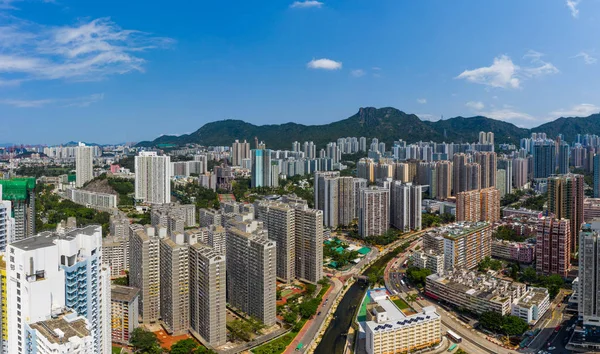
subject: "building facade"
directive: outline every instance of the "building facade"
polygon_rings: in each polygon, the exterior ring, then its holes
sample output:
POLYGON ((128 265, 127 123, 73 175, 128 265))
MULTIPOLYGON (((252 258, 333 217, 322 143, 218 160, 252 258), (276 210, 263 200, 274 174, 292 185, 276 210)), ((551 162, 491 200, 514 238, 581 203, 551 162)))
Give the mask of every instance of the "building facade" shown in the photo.
POLYGON ((144 202, 155 204, 160 204, 169 203, 171 199, 170 166, 170 156, 158 156, 156 152, 141 152, 135 158, 135 198, 144 202))

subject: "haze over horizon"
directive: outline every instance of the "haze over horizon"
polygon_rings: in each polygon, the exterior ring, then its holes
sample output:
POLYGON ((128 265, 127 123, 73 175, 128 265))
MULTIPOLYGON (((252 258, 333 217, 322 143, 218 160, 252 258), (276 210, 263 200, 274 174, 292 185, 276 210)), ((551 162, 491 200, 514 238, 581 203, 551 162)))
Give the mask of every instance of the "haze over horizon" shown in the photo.
POLYGON ((250 2, 231 1, 175 4, 105 1, 102 5, 72 1, 0 0, 0 108, 4 123, 0 135, 0 143, 57 144, 74 140, 104 143, 150 140, 163 134, 176 135, 192 132, 208 122, 224 119, 238 119, 258 125, 287 123, 322 124, 347 118, 366 106, 382 107, 391 106, 429 120, 459 116, 483 115, 528 128, 562 116, 587 116, 600 111, 597 58, 599 54, 594 34, 599 32, 600 0, 583 0, 476 2, 449 3, 439 0, 429 2, 384 0, 374 3, 355 0, 267 1, 258 6, 250 2))

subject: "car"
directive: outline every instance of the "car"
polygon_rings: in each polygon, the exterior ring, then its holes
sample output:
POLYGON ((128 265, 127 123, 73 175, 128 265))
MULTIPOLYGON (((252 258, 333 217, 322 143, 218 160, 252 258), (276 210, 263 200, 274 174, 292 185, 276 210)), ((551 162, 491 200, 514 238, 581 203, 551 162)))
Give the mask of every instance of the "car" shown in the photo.
POLYGON ((553 350, 557 348, 553 346, 551 347, 549 347, 548 350, 553 350))
POLYGON ((321 312, 320 310, 317 314, 318 317, 321 313, 321 312))

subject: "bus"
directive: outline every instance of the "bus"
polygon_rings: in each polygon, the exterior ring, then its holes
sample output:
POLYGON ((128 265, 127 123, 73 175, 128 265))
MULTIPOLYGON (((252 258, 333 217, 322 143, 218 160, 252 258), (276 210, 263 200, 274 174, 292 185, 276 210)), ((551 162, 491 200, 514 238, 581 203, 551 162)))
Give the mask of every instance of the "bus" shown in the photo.
POLYGON ((451 345, 447 351, 447 352, 451 352, 459 345, 455 343, 451 345))
POLYGON ((462 342, 462 338, 457 334, 451 330, 449 328, 447 331, 447 337, 452 340, 456 343, 460 343, 462 342))

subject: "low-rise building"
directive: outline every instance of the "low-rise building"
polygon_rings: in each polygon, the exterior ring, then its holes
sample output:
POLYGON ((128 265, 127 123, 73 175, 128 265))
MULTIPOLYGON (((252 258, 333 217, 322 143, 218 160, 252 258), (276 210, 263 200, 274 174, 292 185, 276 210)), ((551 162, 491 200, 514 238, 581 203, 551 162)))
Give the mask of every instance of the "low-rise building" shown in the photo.
POLYGON ((25 344, 25 348, 35 348, 35 354, 41 354, 67 353, 72 354, 91 354, 95 353, 93 336, 90 330, 90 325, 84 316, 79 316, 74 312, 66 312, 57 316, 53 316, 47 319, 29 325, 25 325, 25 332, 24 336, 25 344))
POLYGON ((516 261, 520 263, 532 263, 535 259, 535 245, 527 243, 517 242, 511 242, 503 240, 496 240, 498 239, 492 241, 492 248, 491 253, 492 257, 505 259, 507 260, 516 261))
POLYGON ((539 319, 543 316, 548 309, 550 303, 548 289, 544 288, 539 288, 531 287, 523 297, 514 301, 511 308, 511 315, 516 316, 521 318, 531 325, 535 325, 539 319))
POLYGON ((103 193, 95 192, 72 188, 67 188, 66 192, 67 198, 76 203, 88 207, 97 209, 104 210, 116 209, 118 204, 118 196, 114 194, 103 193))
POLYGON ((444 270, 444 255, 439 253, 434 252, 432 249, 428 251, 418 251, 413 253, 411 258, 414 266, 422 269, 427 268, 433 273, 442 273, 444 270))
POLYGON ((441 317, 433 306, 424 307, 420 312, 408 316, 397 307, 385 292, 377 292, 371 291, 370 295, 373 302, 367 305, 367 313, 365 325, 366 339, 366 352, 370 354, 399 353, 410 352, 428 347, 439 343, 441 339, 441 317))
POLYGON ((457 271, 446 272, 442 274, 435 274, 429 275, 426 279, 426 294, 434 299, 444 301, 457 307, 461 307, 478 314, 489 311, 497 312, 503 315, 510 314, 513 301, 522 297, 526 289, 525 284, 505 280, 494 277, 488 274, 464 270, 455 270, 457 271))

